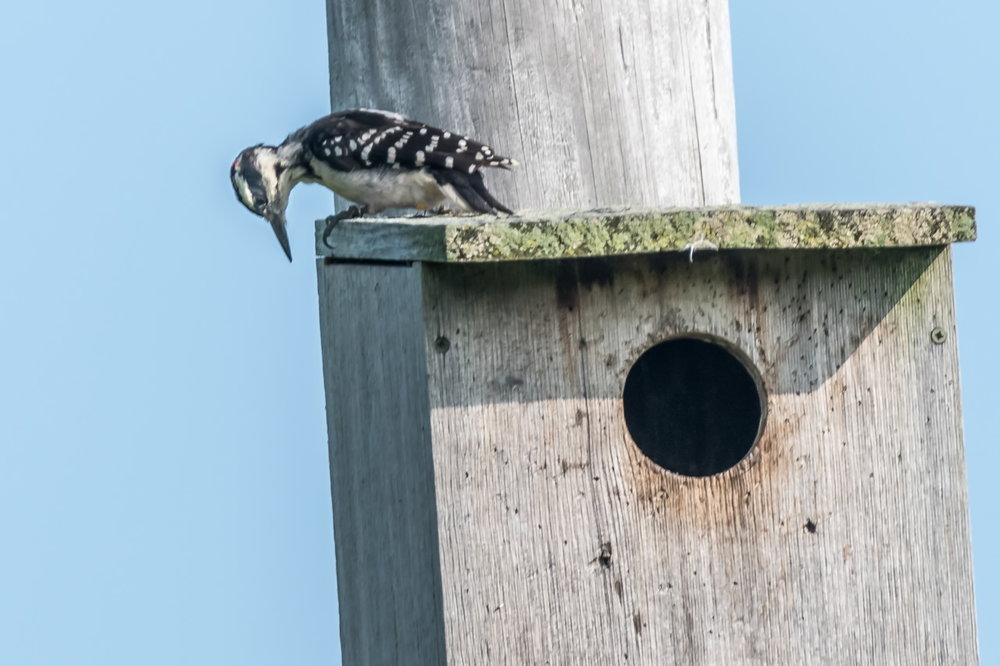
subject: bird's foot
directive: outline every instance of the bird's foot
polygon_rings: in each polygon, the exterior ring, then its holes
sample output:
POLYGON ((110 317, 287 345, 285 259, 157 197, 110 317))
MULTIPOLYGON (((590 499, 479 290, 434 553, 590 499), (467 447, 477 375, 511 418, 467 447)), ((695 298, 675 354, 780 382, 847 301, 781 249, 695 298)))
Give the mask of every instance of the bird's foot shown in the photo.
POLYGON ((330 249, 334 249, 329 241, 329 237, 335 227, 343 220, 361 217, 367 212, 367 206, 360 206, 352 205, 349 208, 334 215, 326 217, 326 225, 322 237, 323 244, 330 249))
POLYGON ((719 249, 718 245, 707 240, 704 233, 702 233, 699 239, 687 244, 681 251, 685 251, 689 252, 689 261, 693 262, 694 253, 697 251, 707 250, 718 251, 719 249))

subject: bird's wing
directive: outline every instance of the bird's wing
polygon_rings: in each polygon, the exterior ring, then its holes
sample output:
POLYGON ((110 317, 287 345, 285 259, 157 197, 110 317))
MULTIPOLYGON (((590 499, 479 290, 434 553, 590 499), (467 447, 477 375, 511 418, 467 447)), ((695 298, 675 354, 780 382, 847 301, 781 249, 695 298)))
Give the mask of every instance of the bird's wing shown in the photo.
POLYGON ((487 145, 464 136, 411 120, 399 114, 376 110, 361 109, 330 114, 305 128, 303 141, 312 154, 336 169, 344 171, 371 168, 427 168, 451 170, 472 174, 484 167, 506 168, 516 165, 516 161, 498 155, 487 145))

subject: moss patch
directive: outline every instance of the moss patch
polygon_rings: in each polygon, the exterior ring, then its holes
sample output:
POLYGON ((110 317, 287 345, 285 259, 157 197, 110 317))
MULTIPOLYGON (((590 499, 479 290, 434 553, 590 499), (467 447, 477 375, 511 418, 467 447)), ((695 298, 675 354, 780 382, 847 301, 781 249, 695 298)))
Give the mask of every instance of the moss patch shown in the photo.
POLYGON ((975 240, 975 211, 972 207, 929 204, 839 204, 768 207, 732 206, 702 208, 608 208, 583 211, 557 211, 527 212, 511 216, 450 216, 384 219, 380 218, 345 221, 339 228, 339 247, 332 251, 321 248, 325 255, 349 258, 465 262, 591 257, 679 251, 702 237, 724 249, 823 249, 928 246, 975 240))

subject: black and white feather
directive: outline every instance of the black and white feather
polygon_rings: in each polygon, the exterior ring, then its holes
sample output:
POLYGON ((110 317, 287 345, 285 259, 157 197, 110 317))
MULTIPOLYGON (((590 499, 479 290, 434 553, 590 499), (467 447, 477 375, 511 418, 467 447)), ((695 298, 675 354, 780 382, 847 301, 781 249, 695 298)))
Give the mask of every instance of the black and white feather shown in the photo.
POLYGON ((331 114, 293 133, 278 146, 259 145, 244 150, 232 164, 231 178, 239 200, 251 211, 268 219, 290 260, 284 214, 291 189, 299 182, 321 183, 343 197, 360 205, 364 212, 375 213, 388 209, 410 208, 475 213, 511 213, 509 209, 491 195, 484 183, 482 169, 492 167, 505 169, 516 165, 515 160, 497 155, 491 147, 468 137, 411 120, 397 113, 366 109, 359 109, 331 114))

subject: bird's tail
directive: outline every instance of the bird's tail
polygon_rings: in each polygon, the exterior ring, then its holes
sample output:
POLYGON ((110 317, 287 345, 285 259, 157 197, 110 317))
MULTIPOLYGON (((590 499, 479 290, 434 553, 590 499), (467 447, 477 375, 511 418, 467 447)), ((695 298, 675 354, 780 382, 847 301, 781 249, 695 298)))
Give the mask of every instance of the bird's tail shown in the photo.
POLYGON ((450 185, 461 200, 470 209, 479 213, 491 213, 500 212, 511 214, 511 210, 495 198, 487 189, 481 172, 477 170, 470 174, 463 171, 450 169, 435 170, 434 175, 439 184, 443 186, 450 185))

